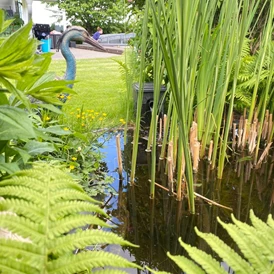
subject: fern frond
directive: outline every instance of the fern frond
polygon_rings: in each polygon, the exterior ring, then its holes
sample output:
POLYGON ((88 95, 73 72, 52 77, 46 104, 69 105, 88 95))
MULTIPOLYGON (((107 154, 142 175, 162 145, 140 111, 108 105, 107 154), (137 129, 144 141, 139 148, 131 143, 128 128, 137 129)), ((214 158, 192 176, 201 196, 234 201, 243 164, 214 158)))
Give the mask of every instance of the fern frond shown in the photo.
POLYGON ((220 266, 220 263, 211 256, 208 254, 196 248, 184 243, 181 239, 180 237, 179 240, 179 241, 182 247, 187 251, 189 255, 193 260, 197 261, 206 272, 210 274, 212 273, 213 274, 219 273, 226 274, 225 270, 220 266))
POLYGON ((89 245, 100 244, 114 244, 125 245, 129 246, 138 247, 137 245, 134 245, 113 233, 100 230, 87 230, 83 231, 77 231, 76 233, 67 235, 67 236, 56 239, 50 243, 48 247, 50 253, 56 254, 58 256, 62 254, 71 250, 78 249, 76 248, 83 249, 89 245))
POLYGON ((50 224, 50 228, 49 235, 50 238, 55 237, 61 236, 62 234, 70 232, 73 229, 81 227, 92 224, 104 227, 112 227, 105 222, 101 220, 97 217, 89 214, 79 215, 80 214, 77 215, 69 216, 50 224))
MULTIPOLYGON (((247 239, 245 240, 251 242, 256 246, 256 250, 259 250, 259 257, 262 253, 262 256, 266 256, 266 260, 265 258, 264 261, 266 264, 274 259, 274 255, 273 244, 272 244, 270 239, 265 236, 267 235, 266 231, 260 230, 239 221, 232 215, 232 220, 236 226, 238 226, 242 232, 243 232, 247 239)), ((261 226, 263 228, 265 224, 261 226)), ((258 222, 259 218, 257 221, 258 222)))
POLYGON ((34 274, 39 274, 40 272, 38 268, 29 266, 29 265, 23 262, 20 262, 16 260, 11 257, 7 258, 4 258, 0 257, 0 265, 1 273, 6 274, 25 274, 29 273, 34 274))
POLYGON ((44 201, 45 196, 38 192, 27 187, 21 186, 3 186, 5 187, 0 187, 0 196, 3 196, 16 197, 20 199, 22 199, 35 203, 37 206, 42 207, 43 207, 44 201))
POLYGON ((44 191, 44 186, 40 183, 39 183, 37 179, 29 177, 28 177, 27 181, 25 177, 13 177, 15 178, 4 180, 5 181, 0 181, 0 187, 7 186, 24 186, 36 191, 37 191, 40 193, 44 191))
POLYGON ((31 243, 22 242, 8 239, 0 239, 0 247, 1 245, 0 254, 0 258, 6 258, 11 257, 19 261, 23 261, 26 264, 34 268, 42 269, 44 257, 43 256, 43 251, 42 247, 35 245, 31 243))
POLYGON ((201 232, 195 227, 195 231, 197 235, 205 240, 208 244, 236 273, 257 273, 250 265, 250 264, 241 257, 221 240, 216 236, 212 234, 203 233, 201 232))
POLYGON ((269 263, 266 258, 266 257, 261 254, 259 254, 260 252, 254 244, 253 242, 247 241, 245 236, 243 232, 236 226, 231 224, 227 224, 223 222, 218 218, 217 219, 218 221, 222 226, 228 233, 232 239, 236 242, 239 248, 245 257, 259 273, 263 273, 263 272, 266 268, 267 264, 269 263))
POLYGON ((42 221, 44 217, 43 213, 44 213, 43 209, 32 203, 24 200, 18 199, 2 199, 4 200, 0 200, 0 211, 10 211, 27 218, 34 222, 38 223, 42 222, 42 221))
POLYGON ((270 213, 267 220, 267 224, 273 229, 274 229, 274 220, 271 215, 270 213))
POLYGON ((73 200, 77 200, 88 201, 93 203, 94 199, 90 198, 87 194, 73 189, 72 190, 68 189, 64 189, 66 190, 61 191, 63 190, 52 192, 51 195, 50 204, 53 205, 62 201, 67 200, 65 201, 73 200))
POLYGON ((43 226, 33 222, 23 217, 20 217, 15 215, 5 214, 1 214, 0 217, 0 227, 6 229, 11 232, 15 233, 23 237, 24 238, 29 238, 32 242, 37 243, 39 243, 44 236, 43 226))
POLYGON ((68 215, 81 212, 92 212, 103 215, 103 216, 107 216, 107 215, 99 206, 89 203, 87 203, 83 201, 64 201, 66 202, 62 202, 58 203, 58 207, 57 209, 54 205, 51 211, 51 215, 50 217, 51 221, 56 221, 56 220, 68 215))
POLYGON ((29 240, 29 243, 22 243, 14 239, 8 240, 1 245, 0 258, 0 268, 3 273, 43 273, 40 271, 50 268, 52 273, 75 273, 79 271, 89 270, 91 266, 102 267, 110 266, 127 267, 136 267, 136 265, 119 256, 103 252, 81 252, 80 254, 74 255, 73 251, 77 248, 83 248, 95 244, 108 243, 128 245, 133 245, 114 234, 101 231, 91 230, 82 232, 81 227, 92 224, 96 226, 111 227, 95 215, 98 214, 106 215, 99 206, 94 204, 92 199, 76 184, 70 176, 56 168, 49 167, 44 164, 36 165, 35 169, 26 170, 15 173, 11 178, 3 182, 0 188, 1 195, 4 199, 0 201, 0 228, 14 234, 10 236, 22 236, 17 238, 20 240, 29 240), (30 180, 41 185, 34 190, 30 188, 31 184, 24 183, 24 180, 30 180), (22 186, 17 182, 23 182, 22 186))
POLYGON ((123 267, 136 268, 143 269, 135 264, 117 255, 110 253, 102 251, 88 251, 86 252, 79 253, 76 255, 71 255, 69 259, 66 257, 62 257, 59 259, 49 262, 47 270, 49 274, 77 273, 78 272, 83 271, 87 269, 93 269, 93 268, 109 266, 110 265, 114 267, 123 267))
POLYGON ((257 217, 255 215, 253 210, 250 210, 250 219, 252 224, 256 229, 258 231, 262 232, 267 239, 268 239, 270 243, 273 238, 274 240, 274 223, 271 215, 269 215, 268 220, 273 222, 273 226, 271 227, 268 222, 266 223, 261 220, 257 217))
POLYGON ((203 269, 196 264, 191 260, 186 258, 187 257, 182 256, 174 255, 176 256, 169 254, 171 253, 167 252, 167 256, 173 260, 185 273, 192 274, 203 274, 205 273, 203 269))

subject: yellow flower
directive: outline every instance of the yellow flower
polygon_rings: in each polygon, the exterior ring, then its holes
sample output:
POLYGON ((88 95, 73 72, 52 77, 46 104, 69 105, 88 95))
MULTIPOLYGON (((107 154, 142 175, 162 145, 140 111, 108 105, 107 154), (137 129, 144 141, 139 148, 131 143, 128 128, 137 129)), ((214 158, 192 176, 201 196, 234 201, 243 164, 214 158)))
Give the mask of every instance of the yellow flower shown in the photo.
POLYGON ((94 117, 96 116, 92 116, 92 119, 96 118, 94 117))
POLYGON ((77 108, 77 111, 80 111, 80 108, 77 108))
POLYGON ((45 119, 47 121, 51 119, 51 118, 47 116, 45 119))
POLYGON ((85 115, 85 112, 82 112, 82 115, 85 115))
POLYGON ((77 114, 77 118, 80 118, 82 116, 79 114, 77 114))
POLYGON ((101 114, 104 116, 107 116, 107 114, 105 113, 101 114))
POLYGON ((67 131, 70 129, 66 127, 65 126, 64 130, 67 131))
POLYGON ((99 112, 95 112, 95 115, 99 115, 99 112))
POLYGON ((104 119, 101 117, 98 119, 101 121, 104 119))
POLYGON ((82 119, 85 119, 85 116, 82 116, 82 119))
POLYGON ((74 161, 76 161, 78 159, 75 157, 70 158, 74 161))
POLYGON ((86 126, 84 125, 86 124, 82 123, 82 127, 86 126))
POLYGON ((74 112, 70 112, 70 114, 74 114, 74 112))
POLYGON ((63 99, 64 97, 64 95, 60 95, 59 98, 63 99))
POLYGON ((123 123, 124 121, 125 120, 121 118, 119 121, 123 123))
POLYGON ((71 170, 75 169, 75 166, 74 165, 70 165, 69 169, 70 167, 70 171, 71 170))
POLYGON ((67 96, 67 100, 70 100, 71 98, 71 96, 67 96))
POLYGON ((94 112, 94 110, 89 111, 92 112, 94 112))

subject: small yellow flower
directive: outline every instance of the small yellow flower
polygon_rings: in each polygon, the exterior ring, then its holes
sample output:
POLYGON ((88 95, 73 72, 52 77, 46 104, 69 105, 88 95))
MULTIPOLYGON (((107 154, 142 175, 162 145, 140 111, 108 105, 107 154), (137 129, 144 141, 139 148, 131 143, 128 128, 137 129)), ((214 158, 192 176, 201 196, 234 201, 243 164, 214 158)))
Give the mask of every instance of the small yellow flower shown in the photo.
POLYGON ((82 127, 86 126, 84 125, 86 124, 82 123, 82 127))
POLYGON ((80 111, 80 108, 77 108, 77 111, 80 111))
POLYGON ((94 110, 89 111, 92 112, 94 112, 94 110))
POLYGON ((70 129, 66 127, 65 126, 64 130, 67 131, 70 129))
POLYGON ((47 116, 45 119, 47 121, 51 119, 51 118, 47 116))
POLYGON ((67 100, 70 100, 71 98, 71 96, 67 96, 67 100))
POLYGON ((96 117, 98 114, 99 116, 99 112, 95 112, 96 117))
POLYGON ((92 119, 96 118, 94 117, 96 116, 92 116, 92 119))
POLYGON ((76 161, 78 159, 75 157, 70 158, 74 161, 76 161))
POLYGON ((82 116, 82 119, 85 119, 85 116, 82 116))
POLYGON ((82 112, 82 115, 85 115, 85 112, 82 112))
POLYGON ((104 116, 107 116, 107 114, 105 113, 101 114, 104 116))
POLYGON ((82 116, 79 114, 77 114, 77 118, 80 118, 82 116))
POLYGON ((62 95, 58 96, 62 99, 64 98, 64 95, 62 95))
POLYGON ((74 113, 75 112, 71 112, 69 113, 73 115, 74 113))
POLYGON ((70 167, 70 171, 71 170, 75 169, 75 166, 74 165, 70 165, 69 169, 70 167))
POLYGON ((125 120, 121 118, 121 119, 118 120, 123 123, 124 121, 125 120))
POLYGON ((104 119, 101 117, 98 119, 101 121, 104 119))

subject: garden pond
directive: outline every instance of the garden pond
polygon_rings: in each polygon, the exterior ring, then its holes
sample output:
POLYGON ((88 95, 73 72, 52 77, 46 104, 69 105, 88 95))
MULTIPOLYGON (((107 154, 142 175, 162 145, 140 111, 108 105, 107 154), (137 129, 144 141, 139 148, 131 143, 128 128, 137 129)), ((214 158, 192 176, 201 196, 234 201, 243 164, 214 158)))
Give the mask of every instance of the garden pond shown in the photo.
MULTIPOLYGON (((111 216, 109 223, 116 226, 111 230, 140 247, 138 248, 107 245, 104 250, 118 254, 142 266, 148 266, 153 269, 175 273, 183 273, 166 255, 168 251, 173 255, 187 255, 178 242, 179 236, 186 243, 197 247, 214 256, 214 254, 204 241, 195 234, 194 226, 203 232, 215 234, 228 245, 237 251, 237 247, 227 233, 217 222, 217 216, 226 223, 231 222, 231 214, 243 222, 249 222, 249 213, 252 208, 256 216, 265 221, 268 215, 274 213, 274 174, 273 170, 274 160, 273 150, 259 170, 251 169, 251 163, 248 158, 240 155, 231 158, 230 163, 226 166, 222 180, 217 180, 215 171, 211 170, 208 162, 201 160, 199 164, 199 170, 195 177, 195 192, 228 208, 224 208, 213 204, 201 198, 197 197, 195 201, 196 205, 196 213, 191 215, 188 209, 188 201, 186 197, 180 202, 166 190, 157 187, 155 193, 155 199, 149 199, 150 188, 149 177, 150 164, 149 153, 145 152, 147 142, 141 138, 138 153, 135 185, 130 185, 129 181, 130 177, 132 144, 132 134, 128 133, 126 144, 121 136, 121 145, 123 164, 123 173, 121 178, 118 173, 118 166, 116 142, 116 133, 108 136, 101 151, 105 154, 105 162, 108 170, 108 174, 114 178, 112 186, 116 193, 112 196, 107 195, 105 199, 106 205, 105 210, 111 216)), ((167 178, 163 168, 158 167, 156 182, 162 185, 167 185, 167 178)), ((134 269, 127 269, 127 273, 151 273, 148 271, 142 271, 134 269)), ((233 272, 227 269, 228 274, 233 272)))

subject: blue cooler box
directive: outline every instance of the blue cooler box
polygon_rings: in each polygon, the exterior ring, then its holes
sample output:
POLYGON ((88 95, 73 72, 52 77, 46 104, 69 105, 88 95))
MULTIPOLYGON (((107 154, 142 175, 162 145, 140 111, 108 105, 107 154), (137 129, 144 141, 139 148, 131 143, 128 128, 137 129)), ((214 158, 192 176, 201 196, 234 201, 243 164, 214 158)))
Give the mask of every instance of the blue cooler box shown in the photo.
POLYGON ((51 46, 51 39, 41 39, 42 45, 41 44, 42 52, 47 53, 45 52, 50 52, 51 46))

